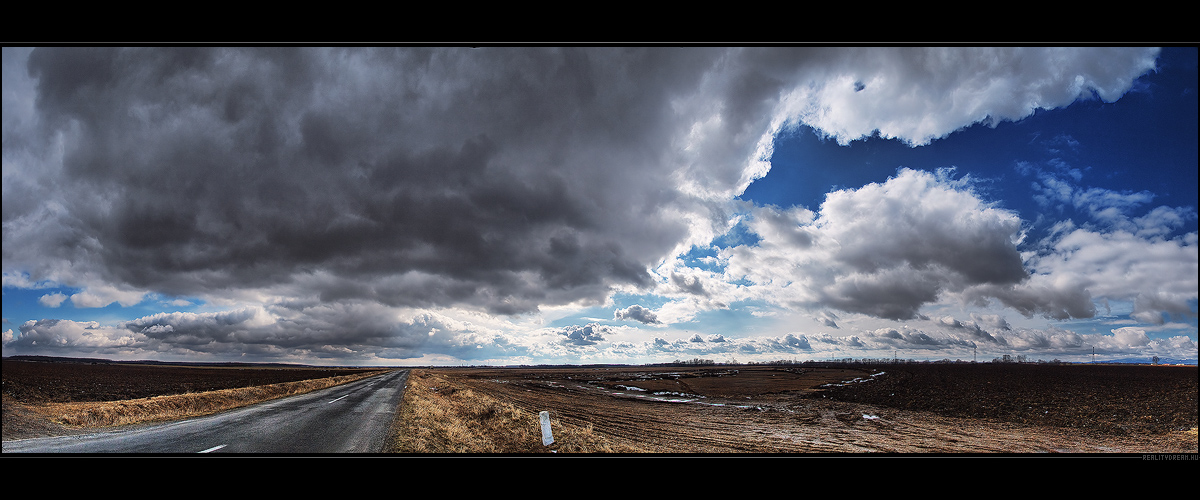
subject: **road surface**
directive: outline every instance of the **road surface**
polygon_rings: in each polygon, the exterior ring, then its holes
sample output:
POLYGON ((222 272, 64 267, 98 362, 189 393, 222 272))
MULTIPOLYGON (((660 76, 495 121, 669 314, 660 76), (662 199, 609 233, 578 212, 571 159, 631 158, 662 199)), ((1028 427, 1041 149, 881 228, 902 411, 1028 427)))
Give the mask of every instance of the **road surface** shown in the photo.
POLYGON ((169 454, 214 453, 324 454, 345 453, 377 453, 383 451, 389 428, 402 397, 409 370, 397 370, 386 374, 309 393, 270 401, 205 417, 126 430, 80 435, 3 442, 3 453, 144 453, 169 454))

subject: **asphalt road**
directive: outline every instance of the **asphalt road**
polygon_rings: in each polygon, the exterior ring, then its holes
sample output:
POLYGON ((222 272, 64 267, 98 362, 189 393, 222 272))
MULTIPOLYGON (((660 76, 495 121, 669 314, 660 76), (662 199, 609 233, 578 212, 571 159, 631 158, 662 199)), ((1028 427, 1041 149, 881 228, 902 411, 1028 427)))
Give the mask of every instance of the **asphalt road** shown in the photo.
POLYGON ((126 430, 80 435, 3 442, 3 453, 134 453, 179 454, 206 453, 290 454, 378 453, 383 451, 389 428, 403 394, 408 370, 397 370, 386 374, 305 394, 266 402, 205 417, 126 430))

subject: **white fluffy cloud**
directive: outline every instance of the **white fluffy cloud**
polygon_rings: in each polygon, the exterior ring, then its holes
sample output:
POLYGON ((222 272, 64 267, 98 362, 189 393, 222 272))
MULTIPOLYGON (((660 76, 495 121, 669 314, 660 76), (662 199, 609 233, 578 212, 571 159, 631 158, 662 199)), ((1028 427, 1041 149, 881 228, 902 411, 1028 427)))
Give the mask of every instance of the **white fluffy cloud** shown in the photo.
POLYGON ((145 337, 140 334, 117 327, 103 325, 97 322, 79 322, 67 320, 45 320, 35 321, 31 320, 21 325, 19 338, 9 343, 4 347, 22 348, 46 347, 58 349, 97 349, 103 352, 110 352, 137 347, 145 342, 145 337))
MULTIPOLYGON (((749 226, 761 239, 758 243, 727 248, 722 254, 730 281, 744 277, 754 283, 743 296, 762 298, 784 306, 809 308, 825 316, 824 307, 888 319, 920 319, 923 306, 957 299, 963 303, 986 305, 993 299, 1024 315, 1061 319, 1094 317, 1097 301, 1132 301, 1134 318, 1156 324, 1192 316, 1198 282, 1196 232, 1169 239, 1157 236, 1158 214, 1177 212, 1158 210, 1145 217, 1128 219, 1131 231, 1090 229, 1064 225, 1041 243, 1040 251, 1023 256, 1016 245, 1025 232, 1016 214, 987 205, 973 192, 968 181, 905 169, 887 182, 831 193, 817 214, 801 209, 759 208, 749 226)), ((978 317, 993 328, 1005 329, 1007 324, 997 314, 978 317)), ((819 320, 829 327, 832 320, 822 315, 819 320)))
POLYGON ((761 239, 756 244, 739 246, 723 250, 729 280, 745 278, 772 291, 762 295, 782 304, 814 308, 827 307, 891 319, 906 319, 918 316, 921 306, 938 300, 941 294, 984 284, 1006 286, 1019 283, 1027 277, 1016 244, 1021 235, 1021 222, 1014 213, 988 205, 973 192, 968 180, 953 180, 946 171, 940 174, 904 169, 886 182, 830 193, 817 214, 803 209, 758 208, 749 226, 761 239))
POLYGON ((646 324, 655 324, 660 323, 655 313, 651 310, 647 309, 640 305, 635 304, 623 309, 616 310, 614 314, 614 319, 621 320, 627 320, 640 322, 646 324))
POLYGON ((44 295, 38 299, 39 304, 51 308, 57 308, 69 297, 64 294, 59 292, 44 295))
POLYGON ((926 144, 963 127, 977 123, 993 125, 1001 121, 1022 119, 1038 109, 1053 109, 1093 95, 1111 103, 1127 92, 1133 79, 1154 68, 1158 48, 1097 50, 1086 48, 1038 48, 1006 47, 965 50, 954 48, 867 48, 845 53, 839 63, 825 67, 821 78, 790 90, 783 101, 788 118, 825 132, 843 144, 877 132, 883 138, 894 138, 916 145, 926 144))
MULTIPOLYGON (((820 309, 829 307, 843 311, 890 319, 919 318, 922 306, 954 298, 983 305, 992 298, 1025 315, 1061 319, 1094 317, 1097 300, 1132 301, 1136 318, 1155 323, 1192 314, 1188 301, 1196 301, 1197 251, 1195 232, 1171 238, 1163 238, 1185 217, 1194 217, 1194 210, 1159 207, 1140 217, 1129 217, 1126 210, 1107 211, 1098 227, 1077 227, 1069 222, 1061 224, 1028 255, 1017 250, 1026 230, 1016 213, 992 206, 974 192, 970 178, 954 179, 947 174, 902 169, 888 181, 830 193, 817 213, 800 208, 758 207, 747 226, 762 239, 755 243, 730 247, 721 252, 729 282, 744 277, 755 284, 742 297, 758 297, 783 305, 820 309)), ((1116 207, 1119 197, 1103 197, 1116 207)))
MULTIPOLYGON (((1085 299, 1104 299, 1134 301, 1134 316, 1161 324, 1164 320, 1163 314, 1176 316, 1190 314, 1189 300, 1195 302, 1199 285, 1197 278, 1197 234, 1193 232, 1176 238, 1146 237, 1122 230, 1107 232, 1078 228, 1054 237, 1045 252, 1031 259, 1029 265, 1035 274, 1028 287, 1015 287, 1013 295, 1004 295, 1001 299, 1027 312, 1050 312, 1031 305, 1050 302, 1035 300, 1041 291, 1056 290, 1077 295, 1079 304, 1085 299), (1027 299, 1024 306, 1016 301, 1027 299)), ((1074 317, 1088 317, 1067 308, 1058 313, 1049 313, 1053 317, 1063 317, 1063 311, 1074 317)))

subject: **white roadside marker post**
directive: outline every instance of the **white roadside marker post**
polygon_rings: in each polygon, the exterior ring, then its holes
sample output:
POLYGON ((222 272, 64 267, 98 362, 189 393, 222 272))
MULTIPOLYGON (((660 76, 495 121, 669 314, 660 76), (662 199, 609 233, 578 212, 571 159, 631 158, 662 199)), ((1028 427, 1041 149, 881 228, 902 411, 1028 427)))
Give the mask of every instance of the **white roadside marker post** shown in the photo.
POLYGON ((543 445, 548 446, 554 442, 552 435, 550 419, 548 411, 541 411, 539 414, 542 436, 543 445))

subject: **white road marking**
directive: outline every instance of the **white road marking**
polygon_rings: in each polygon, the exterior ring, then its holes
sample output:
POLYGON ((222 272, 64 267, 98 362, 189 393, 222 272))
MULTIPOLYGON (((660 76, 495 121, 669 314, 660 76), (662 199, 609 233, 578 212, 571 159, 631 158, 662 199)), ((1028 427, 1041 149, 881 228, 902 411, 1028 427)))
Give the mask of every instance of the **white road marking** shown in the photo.
POLYGON ((328 403, 332 403, 337 401, 346 397, 348 397, 349 394, 348 394, 333 400, 328 402, 328 403))
POLYGON ((224 444, 223 445, 219 445, 199 452, 200 453, 207 453, 215 451, 225 447, 226 446, 228 446, 224 444))

